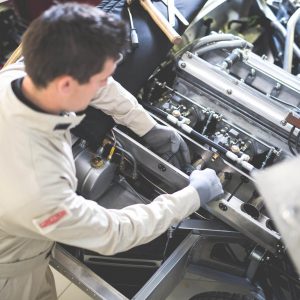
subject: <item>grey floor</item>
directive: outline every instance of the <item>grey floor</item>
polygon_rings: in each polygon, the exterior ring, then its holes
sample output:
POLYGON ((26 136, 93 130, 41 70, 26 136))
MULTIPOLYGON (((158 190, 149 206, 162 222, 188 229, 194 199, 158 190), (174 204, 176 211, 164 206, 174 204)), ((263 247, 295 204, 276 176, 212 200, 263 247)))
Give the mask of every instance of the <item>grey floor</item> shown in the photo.
POLYGON ((75 285, 72 283, 65 277, 57 271, 55 269, 51 268, 55 279, 56 286, 58 298, 60 300, 91 300, 92 298, 90 297, 81 290, 75 285))

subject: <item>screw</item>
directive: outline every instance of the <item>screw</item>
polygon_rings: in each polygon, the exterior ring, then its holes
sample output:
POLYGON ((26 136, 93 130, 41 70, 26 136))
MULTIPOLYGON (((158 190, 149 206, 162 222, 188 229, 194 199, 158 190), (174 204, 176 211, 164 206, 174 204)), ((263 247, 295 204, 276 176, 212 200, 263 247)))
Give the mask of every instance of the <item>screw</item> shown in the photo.
POLYGON ((85 148, 87 143, 86 141, 82 139, 80 142, 80 146, 81 148, 85 148))
POLYGON ((185 63, 181 63, 180 65, 183 69, 184 67, 185 69, 186 65, 185 63))
POLYGON ((228 211, 226 210, 228 209, 226 205, 222 203, 220 203, 219 206, 220 209, 224 211, 228 211))
POLYGON ((286 120, 282 120, 279 122, 283 125, 281 126, 285 126, 287 123, 287 121, 286 120))
POLYGON ((268 59, 267 55, 264 54, 260 57, 264 60, 267 60, 268 59))
POLYGON ((230 89, 228 89, 226 90, 227 94, 231 95, 232 94, 232 90, 230 89))
POLYGON ((98 169, 104 166, 104 161, 100 158, 102 157, 97 156, 95 157, 93 157, 90 162, 91 166, 96 169, 98 169))
POLYGON ((158 169, 162 171, 163 172, 167 171, 166 170, 166 167, 162 164, 158 164, 158 169))

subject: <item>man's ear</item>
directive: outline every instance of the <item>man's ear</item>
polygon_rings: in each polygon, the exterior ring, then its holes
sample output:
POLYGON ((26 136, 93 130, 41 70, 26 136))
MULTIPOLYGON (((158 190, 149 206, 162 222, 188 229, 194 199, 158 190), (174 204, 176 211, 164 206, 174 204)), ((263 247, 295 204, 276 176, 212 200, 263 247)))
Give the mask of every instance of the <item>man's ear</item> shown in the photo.
POLYGON ((56 79, 56 88, 59 93, 60 94, 66 96, 72 94, 76 84, 76 80, 72 77, 68 75, 63 75, 57 78, 56 79))

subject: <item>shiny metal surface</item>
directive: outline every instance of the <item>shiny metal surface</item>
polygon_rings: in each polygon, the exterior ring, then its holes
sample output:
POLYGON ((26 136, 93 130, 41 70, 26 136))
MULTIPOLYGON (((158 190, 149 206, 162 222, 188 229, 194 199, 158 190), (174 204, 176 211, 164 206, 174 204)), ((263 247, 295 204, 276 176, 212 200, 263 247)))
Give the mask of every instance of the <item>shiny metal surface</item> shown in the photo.
POLYGON ((137 300, 151 299, 155 300, 162 299, 166 299, 166 298, 183 277, 188 263, 189 254, 195 243, 200 239, 198 235, 189 234, 185 239, 176 249, 170 256, 161 266, 158 270, 148 281, 143 287, 132 299, 137 300))
POLYGON ((56 245, 53 256, 51 257, 50 264, 51 266, 61 273, 86 293, 90 295, 93 299, 110 300, 124 300, 128 299, 109 284, 98 276, 59 245, 56 245))
MULTIPOLYGON (((286 155, 290 155, 287 141, 293 126, 285 121, 285 120, 291 110, 298 110, 300 96, 299 79, 258 56, 254 54, 249 50, 240 50, 242 59, 234 64, 229 70, 223 70, 220 66, 229 52, 219 50, 214 52, 209 53, 202 58, 200 58, 191 53, 186 52, 178 63, 179 70, 176 85, 176 90, 180 93, 189 98, 194 102, 198 103, 200 107, 208 107, 223 115, 224 122, 230 123, 246 131, 249 135, 253 135, 262 142, 284 150, 286 155)), ((293 140, 297 135, 299 131, 296 127, 292 135, 293 140)))
POLYGON ((244 83, 239 81, 232 77, 228 76, 226 72, 224 72, 217 67, 212 65, 190 53, 185 53, 182 58, 178 63, 179 68, 183 71, 194 77, 195 83, 202 86, 210 87, 209 92, 213 92, 220 96, 220 101, 228 99, 227 104, 230 100, 231 105, 244 110, 245 113, 250 111, 253 115, 257 115, 257 118, 264 120, 264 124, 271 124, 281 131, 289 132, 291 129, 291 125, 283 126, 282 123, 288 115, 289 110, 281 105, 276 103, 270 103, 267 97, 255 90, 249 87, 244 83))
POLYGON ((174 191, 184 188, 188 185, 188 176, 184 173, 172 165, 161 158, 157 155, 117 128, 114 128, 114 131, 118 140, 119 140, 124 148, 130 151, 137 161, 144 168, 157 176, 161 181, 166 183, 172 187, 174 191))
MULTIPOLYGON (((274 253, 278 250, 278 244, 281 248, 279 234, 267 228, 265 223, 267 218, 263 216, 258 220, 256 220, 246 213, 242 211, 241 206, 244 202, 233 196, 229 201, 223 200, 212 202, 209 211, 215 216, 227 224, 231 226, 252 240, 274 253)), ((179 188, 187 185, 188 181, 188 176, 172 166, 165 163, 166 169, 163 173, 158 167, 159 162, 161 159, 146 149, 142 150, 144 147, 131 138, 126 138, 126 135, 117 129, 116 130, 116 135, 122 142, 124 147, 130 149, 134 154, 137 160, 144 163, 146 167, 152 170, 157 176, 161 176, 162 180, 175 184, 179 188)), ((231 183, 233 190, 236 181, 238 181, 240 175, 237 174, 236 180, 231 183)), ((246 184, 250 189, 247 196, 242 196, 246 198, 251 196, 251 185, 246 184)), ((218 168, 216 164, 212 164, 211 167, 218 168)), ((227 191, 231 189, 230 186, 226 186, 227 191)), ((246 193, 244 189, 242 193, 246 193)))
POLYGON ((95 200, 98 198, 106 191, 114 177, 117 165, 110 162, 110 161, 102 159, 83 145, 79 143, 73 147, 74 158, 76 169, 76 176, 78 180, 78 191, 81 195, 90 199, 95 200))
POLYGON ((234 74, 238 75, 242 78, 246 79, 246 75, 254 69, 256 73, 255 77, 251 83, 251 85, 267 95, 271 93, 272 89, 276 88, 276 85, 281 84, 278 88, 280 93, 279 94, 281 99, 288 99, 290 103, 296 106, 300 104, 299 96, 300 90, 300 79, 292 74, 288 73, 281 68, 273 64, 253 53, 252 51, 245 50, 241 53, 243 53, 243 62, 233 66, 231 70, 234 74))
POLYGON ((283 250, 282 246, 280 242, 281 238, 278 233, 267 228, 265 224, 266 220, 266 217, 262 216, 260 220, 256 220, 248 214, 241 210, 241 206, 243 202, 236 198, 232 197, 229 202, 224 199, 219 201, 215 201, 210 203, 209 209, 214 216, 235 228, 240 232, 266 249, 274 253, 279 252, 283 250))

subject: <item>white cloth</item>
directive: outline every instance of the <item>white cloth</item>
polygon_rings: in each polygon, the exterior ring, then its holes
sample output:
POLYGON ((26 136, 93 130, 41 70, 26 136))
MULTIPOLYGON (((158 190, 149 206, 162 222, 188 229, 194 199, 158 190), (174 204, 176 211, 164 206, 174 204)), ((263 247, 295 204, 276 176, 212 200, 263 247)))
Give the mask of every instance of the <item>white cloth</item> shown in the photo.
POLYGON ((32 271, 26 274, 12 278, 0 278, 0 299, 3 300, 56 300, 57 298, 54 279, 51 269, 48 265, 48 260, 32 271))
MULTIPOLYGON (((149 205, 133 205, 120 210, 106 209, 94 202, 86 199, 76 194, 77 180, 75 176, 75 168, 70 141, 70 134, 69 129, 79 124, 83 117, 50 115, 32 110, 16 98, 11 88, 11 80, 25 75, 21 64, 16 64, 0 72, 0 137, 1 141, 0 174, 0 267, 2 263, 14 262, 36 256, 50 247, 54 241, 88 249, 106 255, 110 255, 150 241, 161 234, 171 225, 186 217, 197 209, 200 203, 196 190, 190 186, 170 195, 162 195, 158 197, 149 205)), ((112 80, 106 88, 102 89, 93 104, 113 116, 116 121, 129 127, 138 134, 143 135, 155 123, 151 120, 145 121, 145 113, 132 97, 126 98, 117 95, 117 90, 125 91, 112 80)))
POLYGON ((299 232, 300 222, 300 188, 298 174, 300 167, 300 157, 289 159, 277 164, 262 171, 258 171, 252 175, 256 180, 256 184, 265 201, 265 203, 271 215, 271 217, 282 236, 284 242, 296 267, 299 274, 300 274, 300 258, 299 254, 300 242, 300 236, 299 232))
POLYGON ((96 97, 92 101, 90 105, 101 110, 107 114, 112 116, 116 123, 124 125, 128 127, 138 135, 143 136, 153 128, 156 122, 144 109, 137 101, 135 97, 126 90, 117 82, 111 77, 110 77, 105 87, 100 89, 96 97))

